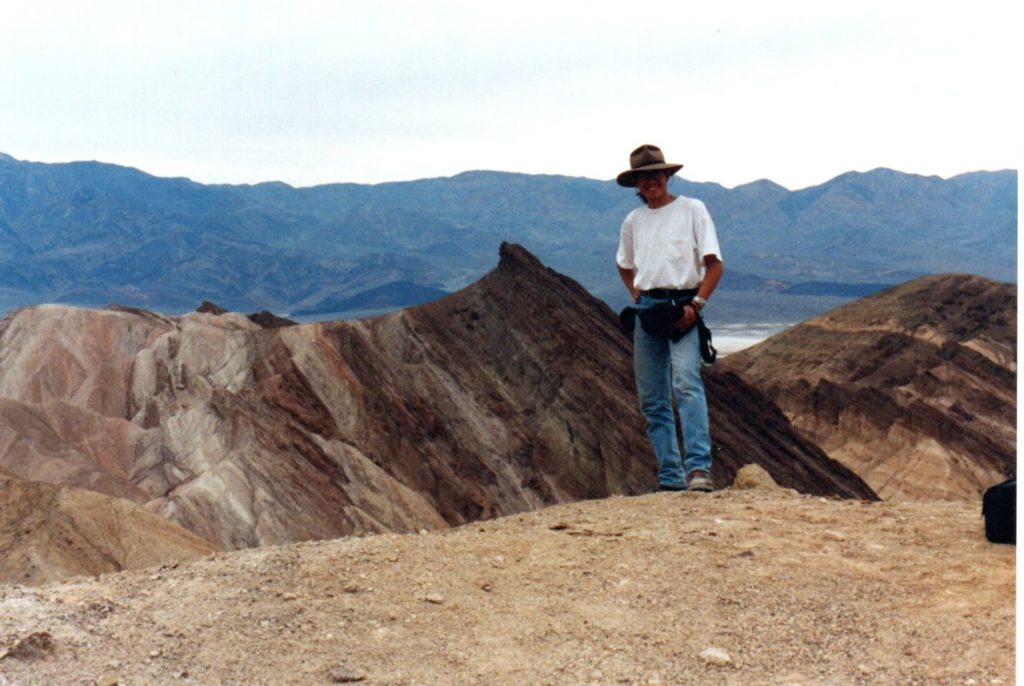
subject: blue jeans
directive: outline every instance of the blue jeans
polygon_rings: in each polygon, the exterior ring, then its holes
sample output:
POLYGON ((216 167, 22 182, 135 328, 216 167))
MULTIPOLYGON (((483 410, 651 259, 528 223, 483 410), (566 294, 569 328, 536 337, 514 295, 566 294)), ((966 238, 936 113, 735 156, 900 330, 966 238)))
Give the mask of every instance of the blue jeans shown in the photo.
MULTIPOLYGON (((637 318, 634 334, 634 356, 636 384, 642 412, 647 422, 647 431, 657 458, 659 484, 680 489, 685 486, 685 475, 700 469, 711 475, 711 450, 707 406, 704 386, 700 375, 701 363, 699 335, 696 325, 676 342, 646 334, 637 318), (672 389, 675 390, 685 448, 685 460, 681 459, 672 404, 672 389)), ((660 301, 642 295, 636 306, 642 310, 660 301)))

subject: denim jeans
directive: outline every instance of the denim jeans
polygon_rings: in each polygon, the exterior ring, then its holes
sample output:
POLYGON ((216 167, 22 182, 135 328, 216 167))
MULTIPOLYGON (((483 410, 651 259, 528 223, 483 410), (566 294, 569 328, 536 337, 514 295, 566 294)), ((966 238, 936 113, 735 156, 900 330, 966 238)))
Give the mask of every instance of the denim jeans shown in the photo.
MULTIPOLYGON (((680 489, 685 486, 685 475, 697 470, 702 470, 710 474, 711 466, 709 427, 705 389, 700 375, 701 363, 699 335, 696 325, 676 342, 646 334, 640 325, 638 318, 634 333, 635 377, 642 412, 647 422, 647 431, 657 458, 659 484, 680 489), (672 407, 672 392, 674 388, 684 437, 685 460, 681 459, 672 407)), ((660 301, 642 295, 636 306, 641 310, 660 301)))

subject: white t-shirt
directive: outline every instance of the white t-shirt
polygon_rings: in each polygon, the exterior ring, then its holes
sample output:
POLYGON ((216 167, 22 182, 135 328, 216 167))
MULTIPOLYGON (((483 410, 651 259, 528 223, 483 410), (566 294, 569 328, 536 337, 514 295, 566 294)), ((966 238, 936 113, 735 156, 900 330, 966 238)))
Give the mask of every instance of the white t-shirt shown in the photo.
POLYGON ((695 289, 704 277, 704 257, 714 255, 721 261, 722 256, 713 222, 705 206, 701 201, 680 196, 665 206, 655 209, 643 205, 631 211, 622 224, 616 262, 623 269, 636 269, 634 285, 638 290, 667 289, 695 289))

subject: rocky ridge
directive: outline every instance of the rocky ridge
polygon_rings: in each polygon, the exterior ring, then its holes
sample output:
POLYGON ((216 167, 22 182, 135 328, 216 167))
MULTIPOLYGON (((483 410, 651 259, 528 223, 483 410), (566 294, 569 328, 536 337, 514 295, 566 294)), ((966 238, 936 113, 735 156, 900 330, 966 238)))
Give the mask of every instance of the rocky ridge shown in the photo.
MULTIPOLYGON (((376 532, 405 532, 443 528, 574 500, 649 492, 654 487, 654 467, 634 395, 630 343, 618 330, 616 315, 572 280, 553 272, 519 246, 503 245, 499 266, 476 284, 434 303, 367 320, 264 328, 241 314, 208 312, 171 317, 129 308, 94 310, 45 305, 12 312, 0 326, 0 465, 23 478, 88 489, 134 501, 226 550, 376 532)), ((779 483, 810 493, 872 499, 875 495, 859 478, 798 436, 781 413, 734 374, 708 376, 719 457, 712 478, 725 487, 743 464, 760 461, 779 483)))
POLYGON ((724 360, 722 369, 734 371, 777 403, 802 433, 860 476, 883 498, 916 499, 962 499, 976 503, 982 491, 1016 469, 1016 346, 1017 292, 1014 286, 967 275, 937 275, 918 279, 863 299, 807 321, 724 360))

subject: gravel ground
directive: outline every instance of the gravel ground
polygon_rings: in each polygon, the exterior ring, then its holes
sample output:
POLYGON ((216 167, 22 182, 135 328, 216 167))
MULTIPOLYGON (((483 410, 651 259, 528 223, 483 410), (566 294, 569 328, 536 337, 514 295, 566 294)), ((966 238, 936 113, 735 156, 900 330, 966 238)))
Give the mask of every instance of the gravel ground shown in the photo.
POLYGON ((986 542, 978 507, 957 503, 873 503, 822 499, 757 484, 708 494, 668 493, 584 502, 428 534, 343 539, 214 555, 194 563, 75 580, 38 588, 0 585, 0 685, 319 684, 667 684, 791 685, 912 684, 1015 684, 1015 548, 986 542))

